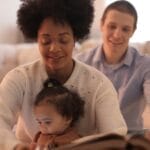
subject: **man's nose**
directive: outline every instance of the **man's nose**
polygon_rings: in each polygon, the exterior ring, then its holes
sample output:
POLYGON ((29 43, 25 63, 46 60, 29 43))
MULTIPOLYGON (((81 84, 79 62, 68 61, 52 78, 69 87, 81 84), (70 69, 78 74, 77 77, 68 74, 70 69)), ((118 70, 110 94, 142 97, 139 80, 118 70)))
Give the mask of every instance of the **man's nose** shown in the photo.
POLYGON ((121 29, 116 29, 113 34, 114 37, 116 38, 120 38, 122 35, 122 33, 121 29))

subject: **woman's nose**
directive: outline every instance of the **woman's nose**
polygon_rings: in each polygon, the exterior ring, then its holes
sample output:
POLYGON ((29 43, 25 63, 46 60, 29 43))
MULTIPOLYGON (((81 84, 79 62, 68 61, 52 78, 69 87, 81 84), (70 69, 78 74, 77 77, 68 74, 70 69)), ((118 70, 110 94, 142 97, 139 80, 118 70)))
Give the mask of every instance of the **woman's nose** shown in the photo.
POLYGON ((57 51, 59 48, 58 43, 56 42, 52 42, 49 47, 49 51, 57 51))

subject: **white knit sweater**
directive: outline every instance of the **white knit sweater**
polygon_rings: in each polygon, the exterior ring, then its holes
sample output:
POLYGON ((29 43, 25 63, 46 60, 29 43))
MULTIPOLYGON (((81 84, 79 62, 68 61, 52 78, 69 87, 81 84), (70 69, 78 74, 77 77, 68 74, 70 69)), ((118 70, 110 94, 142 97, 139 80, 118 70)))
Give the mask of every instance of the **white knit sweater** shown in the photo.
MULTIPOLYGON (((38 128, 32 112, 33 106, 33 102, 37 93, 42 89, 43 83, 48 77, 43 64, 41 60, 38 60, 30 64, 18 67, 8 73, 3 80, 0 85, 0 149, 5 150, 10 150, 20 141, 26 142, 30 142, 38 130, 38 128), (12 131, 12 129, 18 118, 19 118, 16 129, 16 136, 12 131)), ((118 100, 116 92, 113 87, 110 81, 101 73, 95 69, 80 62, 76 61, 74 70, 72 74, 69 78, 64 85, 70 89, 78 92, 85 102, 85 114, 78 124, 77 128, 80 133, 84 135, 88 135, 92 134, 96 132, 101 133, 117 132, 117 133, 125 135, 127 131, 126 125, 120 112, 118 100)))

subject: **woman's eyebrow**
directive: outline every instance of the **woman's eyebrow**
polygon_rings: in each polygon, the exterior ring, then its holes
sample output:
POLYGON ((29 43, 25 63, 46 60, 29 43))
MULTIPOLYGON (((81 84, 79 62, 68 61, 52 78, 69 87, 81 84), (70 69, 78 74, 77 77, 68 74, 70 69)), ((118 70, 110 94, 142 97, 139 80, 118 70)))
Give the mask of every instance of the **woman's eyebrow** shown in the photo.
MULTIPOLYGON (((51 35, 47 33, 41 33, 40 36, 47 37, 51 37, 51 35)), ((60 36, 66 35, 70 35, 69 32, 63 32, 58 34, 60 36)))
POLYGON ((62 33, 58 34, 60 35, 70 35, 70 33, 68 32, 64 32, 62 33))

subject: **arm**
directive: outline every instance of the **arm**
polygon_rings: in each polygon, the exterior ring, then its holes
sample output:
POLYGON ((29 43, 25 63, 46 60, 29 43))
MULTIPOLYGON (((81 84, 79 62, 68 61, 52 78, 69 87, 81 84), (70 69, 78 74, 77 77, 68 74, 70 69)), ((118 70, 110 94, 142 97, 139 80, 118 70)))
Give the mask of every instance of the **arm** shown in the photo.
MULTIPOLYGON (((147 103, 146 112, 148 115, 149 117, 150 111, 150 70, 146 73, 143 86, 144 92, 144 96, 146 100, 147 103)), ((145 137, 149 140, 150 140, 150 130, 148 129, 146 129, 144 133, 145 133, 145 137)))
POLYGON ((17 120, 17 117, 21 107, 21 103, 23 98, 23 92, 22 88, 20 84, 21 83, 23 82, 22 75, 20 76, 19 72, 15 71, 10 71, 12 72, 8 73, 1 83, 0 86, 0 145, 1 149, 6 150, 11 150, 16 144, 20 143, 16 138, 14 132, 13 134, 12 129, 15 124, 17 120))
MULTIPOLYGON (((148 68, 147 69, 147 70, 144 77, 143 90, 144 88, 143 92, 144 90, 144 96, 147 102, 147 103, 149 106, 150 108, 150 69, 148 68)), ((147 67, 150 67, 148 65, 147 65, 147 67)))
POLYGON ((124 135, 127 133, 127 127, 120 110, 118 96, 113 86, 109 80, 107 79, 105 79, 103 83, 104 84, 101 84, 97 90, 97 97, 95 105, 96 109, 96 125, 99 131, 99 132, 104 133, 114 132, 119 134, 124 135), (102 94, 99 94, 100 93, 102 94))

